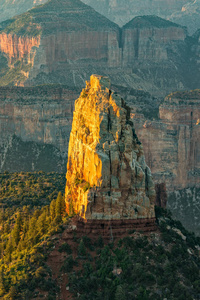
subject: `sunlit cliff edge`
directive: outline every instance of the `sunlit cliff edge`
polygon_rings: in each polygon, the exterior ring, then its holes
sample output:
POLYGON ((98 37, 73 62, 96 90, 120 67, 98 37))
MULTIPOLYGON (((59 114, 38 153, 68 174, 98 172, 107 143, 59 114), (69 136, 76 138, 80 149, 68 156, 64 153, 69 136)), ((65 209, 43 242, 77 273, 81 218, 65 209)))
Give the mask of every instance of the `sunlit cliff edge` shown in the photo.
POLYGON ((103 219, 107 220, 147 218, 154 218, 154 212, 155 192, 150 170, 146 164, 143 152, 143 148, 135 133, 133 125, 130 119, 130 109, 119 95, 110 90, 110 80, 106 77, 96 75, 92 75, 85 88, 75 103, 75 109, 73 117, 72 130, 70 136, 68 156, 66 193, 66 201, 69 212, 71 208, 82 217, 88 219, 103 219))

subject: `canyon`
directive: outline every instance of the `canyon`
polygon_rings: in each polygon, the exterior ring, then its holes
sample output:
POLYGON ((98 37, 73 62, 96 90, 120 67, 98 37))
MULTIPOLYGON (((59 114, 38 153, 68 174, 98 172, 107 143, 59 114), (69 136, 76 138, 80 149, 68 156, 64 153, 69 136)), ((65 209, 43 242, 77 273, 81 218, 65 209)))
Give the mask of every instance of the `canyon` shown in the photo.
POLYGON ((21 15, 0 24, 0 56, 2 63, 0 78, 0 85, 29 86, 52 83, 67 84, 71 89, 75 87, 80 88, 84 85, 85 80, 89 79, 90 75, 95 73, 109 76, 113 84, 120 84, 124 86, 147 91, 154 95, 163 97, 172 91, 198 88, 200 73, 198 65, 199 55, 199 42, 198 37, 188 38, 186 28, 155 16, 136 17, 121 28, 80 1, 65 0, 51 0, 46 3, 35 8, 21 15))
MULTIPOLYGON (((131 119, 134 124, 135 130, 144 147, 144 151, 147 163, 151 169, 156 183, 165 182, 168 191, 190 187, 199 184, 200 164, 200 157, 198 147, 199 143, 200 117, 200 94, 199 90, 187 92, 176 92, 169 95, 164 100, 160 100, 143 91, 125 88, 120 86, 113 85, 110 87, 120 93, 130 107, 131 111, 131 119)), ((8 163, 4 164, 3 160, 8 154, 7 149, 9 149, 9 139, 14 136, 24 142, 33 142, 39 145, 50 145, 58 150, 59 154, 66 163, 67 159, 67 150, 73 115, 74 105, 74 99, 78 98, 80 90, 71 90, 65 86, 50 86, 32 87, 0 87, 0 114, 1 138, 1 171, 7 170, 14 171, 13 164, 8 163)), ((19 170, 25 170, 22 163, 19 170)), ((40 168, 46 170, 41 163, 40 168)), ((63 163, 63 165, 62 170, 66 169, 63 163)), ((31 167, 27 170, 34 170, 31 167)))
POLYGON ((168 204, 172 211, 180 211, 180 217, 186 227, 199 233, 198 224, 199 216, 195 214, 199 206, 198 201, 192 202, 193 196, 197 198, 198 191, 193 191, 194 184, 198 189, 200 160, 199 155, 199 91, 184 92, 184 91, 199 88, 200 72, 200 31, 196 32, 192 37, 188 35, 186 28, 154 16, 135 17, 121 28, 79 1, 61 1, 51 0, 43 6, 39 6, 29 12, 0 24, 0 85, 5 87, 0 87, 0 125, 1 129, 0 150, 0 171, 19 171, 66 171, 67 152, 75 100, 78 96, 83 86, 93 72, 110 77, 113 89, 120 93, 131 108, 131 116, 136 133, 143 145, 147 164, 151 169, 156 184, 166 184, 169 199, 168 204), (180 209, 180 194, 191 207, 191 216, 186 220, 188 205, 180 209), (191 218, 195 218, 195 226, 192 225, 191 218), (44 86, 29 87, 42 84, 44 86), (189 188, 192 192, 186 192, 189 188))
MULTIPOLYGON (((137 136, 142 143, 146 162, 151 169, 155 185, 161 185, 165 183, 168 195, 168 206, 184 224, 188 228, 200 235, 198 221, 199 202, 191 200, 198 198, 200 179, 199 131, 200 107, 200 94, 199 90, 187 92, 176 92, 169 95, 164 100, 160 100, 143 91, 126 88, 122 86, 111 85, 111 88, 121 94, 130 108, 130 114, 137 136), (196 193, 186 191, 192 190, 195 185, 197 189, 196 193), (191 209, 187 212, 189 204, 191 209), (195 218, 195 223, 191 220, 195 218)), ((7 170, 11 172, 20 171, 37 171, 41 170, 49 172, 53 171, 66 172, 67 152, 73 116, 74 101, 80 93, 79 89, 71 91, 67 86, 48 86, 36 87, 0 87, 0 118, 1 136, 0 143, 1 151, 0 160, 1 172, 7 170)))

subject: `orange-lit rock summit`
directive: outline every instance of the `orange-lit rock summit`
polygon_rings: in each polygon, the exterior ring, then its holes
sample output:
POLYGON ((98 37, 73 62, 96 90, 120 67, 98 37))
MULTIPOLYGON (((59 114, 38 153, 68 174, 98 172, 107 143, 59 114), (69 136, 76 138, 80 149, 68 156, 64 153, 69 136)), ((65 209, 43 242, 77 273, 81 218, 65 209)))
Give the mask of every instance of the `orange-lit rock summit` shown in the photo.
POLYGON ((72 209, 82 217, 88 220, 125 220, 149 219, 154 218, 154 210, 155 192, 150 169, 146 165, 142 146, 137 137, 134 130, 133 124, 130 119, 130 110, 122 98, 113 91, 110 90, 110 82, 109 78, 96 75, 92 75, 89 82, 86 83, 86 87, 76 101, 72 127, 70 138, 68 156, 66 194, 66 201, 68 210, 72 209))

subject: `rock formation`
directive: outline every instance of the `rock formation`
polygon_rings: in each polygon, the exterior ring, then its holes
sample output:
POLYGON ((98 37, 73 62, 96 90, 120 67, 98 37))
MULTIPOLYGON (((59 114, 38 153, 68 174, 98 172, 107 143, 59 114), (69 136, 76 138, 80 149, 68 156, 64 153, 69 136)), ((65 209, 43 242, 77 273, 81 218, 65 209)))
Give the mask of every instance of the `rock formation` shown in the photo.
MULTIPOLYGON (((145 0, 141 1, 137 0, 83 0, 84 3, 92 7, 101 14, 103 15, 120 26, 122 26, 128 22, 133 18, 137 16, 150 15, 155 15, 172 21, 187 27, 191 35, 193 33, 200 28, 199 13, 199 0, 154 0, 145 0)), ((36 6, 45 3, 49 0, 20 0, 16 1, 10 0, 0 0, 0 22, 11 18, 15 16, 23 13, 36 6)))
POLYGON ((175 219, 176 219, 180 220, 185 227, 192 232, 193 232, 200 237, 200 213, 199 215, 200 207, 200 188, 195 186, 192 186, 194 187, 174 191, 174 192, 169 194, 167 205, 167 207, 172 213, 175 219))
POLYGON ((143 152, 143 148, 136 135, 134 129, 133 124, 130 120, 130 109, 119 95, 110 90, 110 82, 108 78, 96 75, 92 75, 85 88, 75 103, 75 109, 73 117, 72 130, 70 136, 68 155, 66 193, 65 192, 68 211, 72 209, 82 217, 91 220, 98 219, 111 220, 147 218, 154 218, 154 213, 155 191, 150 170, 146 164, 143 152))
POLYGON ((155 182, 165 182, 168 191, 173 191, 177 189, 182 189, 187 187, 198 186, 200 183, 200 157, 199 152, 200 138, 199 140, 200 132, 199 120, 200 118, 200 91, 198 90, 187 92, 178 92, 170 94, 159 107, 159 119, 155 120, 147 120, 141 115, 137 119, 135 114, 133 114, 133 119, 137 134, 142 142, 144 147, 144 151, 147 163, 150 167, 154 176, 155 182))
POLYGON ((155 95, 160 95, 164 96, 173 90, 198 88, 198 81, 191 80, 194 76, 198 78, 200 72, 195 63, 191 65, 194 53, 191 49, 196 42, 187 38, 185 28, 173 23, 154 16, 137 17, 121 28, 116 24, 110 21, 79 0, 52 0, 33 9, 28 12, 0 24, 0 62, 1 66, 0 73, 0 85, 34 86, 39 84, 54 83, 66 84, 72 87, 82 87, 84 83, 92 73, 98 73, 110 77, 113 83, 148 91, 155 95))

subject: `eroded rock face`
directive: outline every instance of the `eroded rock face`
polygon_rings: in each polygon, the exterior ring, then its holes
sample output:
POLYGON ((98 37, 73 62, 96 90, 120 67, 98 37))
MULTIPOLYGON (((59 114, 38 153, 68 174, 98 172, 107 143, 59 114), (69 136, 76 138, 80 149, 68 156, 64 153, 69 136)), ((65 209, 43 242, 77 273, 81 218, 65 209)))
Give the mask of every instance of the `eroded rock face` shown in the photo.
POLYGON ((194 186, 199 186, 200 182, 200 153, 199 149, 200 139, 200 91, 198 90, 187 92, 178 92, 170 94, 159 107, 159 120, 146 120, 142 117, 137 119, 133 114, 133 121, 138 135, 143 144, 146 160, 152 171, 156 183, 165 182, 168 191, 173 191, 177 189, 182 189, 194 186))
POLYGON ((155 96, 164 96, 175 90, 191 89, 198 88, 199 69, 196 64, 196 50, 192 51, 191 49, 196 41, 188 38, 184 27, 155 16, 144 16, 135 18, 121 28, 117 25, 98 13, 93 9, 79 0, 49 0, 48 2, 12 19, 0 24, 0 85, 30 86, 53 83, 66 84, 72 88, 77 87, 81 88, 91 74, 96 73, 111 77, 112 83, 138 89, 148 91, 155 96), (197 80, 193 81, 195 76, 197 80))
POLYGON ((1 134, 0 139, 0 172, 7 170, 12 172, 17 171, 37 171, 37 170, 66 172, 66 160, 69 137, 71 129, 74 100, 79 93, 74 92, 64 87, 42 86, 44 87, 21 88, 23 87, 0 88, 0 130, 1 134))
POLYGON ((70 137, 68 156, 66 192, 66 201, 68 210, 73 209, 82 217, 88 219, 126 219, 149 218, 154 217, 154 211, 155 191, 150 169, 146 165, 142 147, 135 133, 133 124, 130 120, 130 109, 119 95, 110 90, 110 80, 106 77, 92 75, 85 88, 75 103, 75 108, 73 119, 72 129, 70 137))

